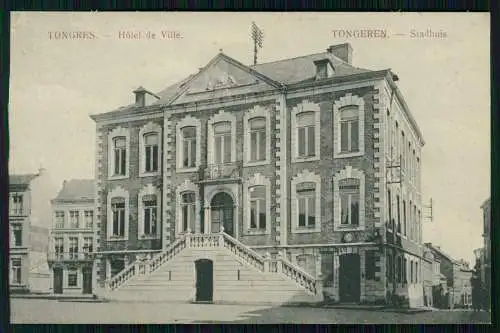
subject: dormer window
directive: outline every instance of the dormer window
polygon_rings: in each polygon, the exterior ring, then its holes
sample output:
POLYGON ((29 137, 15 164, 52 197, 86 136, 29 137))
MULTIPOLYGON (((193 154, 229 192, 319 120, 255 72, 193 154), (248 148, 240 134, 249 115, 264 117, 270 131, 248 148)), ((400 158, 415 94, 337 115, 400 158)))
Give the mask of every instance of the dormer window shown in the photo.
POLYGON ((326 79, 332 76, 334 71, 332 66, 329 60, 327 59, 323 59, 315 61, 314 62, 314 63, 316 67, 316 80, 319 80, 326 79))

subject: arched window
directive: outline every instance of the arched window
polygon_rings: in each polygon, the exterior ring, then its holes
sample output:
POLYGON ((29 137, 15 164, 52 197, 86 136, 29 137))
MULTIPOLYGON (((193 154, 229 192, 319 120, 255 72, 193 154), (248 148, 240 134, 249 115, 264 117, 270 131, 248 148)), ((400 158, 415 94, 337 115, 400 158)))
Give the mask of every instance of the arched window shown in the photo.
POLYGON ((214 123, 214 150, 215 154, 214 163, 217 164, 222 164, 231 162, 231 148, 232 143, 231 126, 231 122, 227 121, 222 122, 214 123))
POLYGON ((145 162, 145 172, 158 172, 159 148, 159 137, 158 133, 149 133, 144 136, 145 162))
POLYGON ((118 176, 122 176, 126 175, 126 138, 124 137, 117 137, 113 140, 114 156, 114 171, 113 175, 118 176))
POLYGON ((250 229, 266 229, 266 187, 261 185, 259 186, 254 186, 249 188, 250 200, 250 229))
POLYGON ((266 130, 266 117, 256 117, 249 120, 250 125, 250 162, 261 161, 266 160, 266 149, 267 145, 266 130))
POLYGON ((182 142, 182 168, 191 168, 196 166, 196 144, 197 146, 196 137, 196 126, 187 126, 182 128, 181 132, 182 142))
POLYGON ((315 156, 316 152, 315 151, 315 140, 316 136, 315 133, 316 129, 315 122, 315 116, 314 112, 304 112, 297 115, 297 131, 298 157, 302 158, 315 156))
POLYGON ((185 232, 188 228, 194 231, 195 229, 196 212, 195 193, 193 192, 185 192, 181 194, 181 211, 182 231, 185 232))
POLYGON ((359 152, 359 123, 358 106, 347 106, 340 109, 341 117, 340 121, 341 141, 341 152, 359 152))

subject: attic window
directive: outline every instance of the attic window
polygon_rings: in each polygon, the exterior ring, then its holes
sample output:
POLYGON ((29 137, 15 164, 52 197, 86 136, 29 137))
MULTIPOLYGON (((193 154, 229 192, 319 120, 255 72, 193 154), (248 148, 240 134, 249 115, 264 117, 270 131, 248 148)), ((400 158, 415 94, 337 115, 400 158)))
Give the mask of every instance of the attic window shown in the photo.
POLYGON ((326 79, 332 76, 334 71, 332 66, 329 60, 327 59, 321 59, 323 60, 318 60, 314 62, 314 63, 316 67, 316 80, 319 80, 326 79))

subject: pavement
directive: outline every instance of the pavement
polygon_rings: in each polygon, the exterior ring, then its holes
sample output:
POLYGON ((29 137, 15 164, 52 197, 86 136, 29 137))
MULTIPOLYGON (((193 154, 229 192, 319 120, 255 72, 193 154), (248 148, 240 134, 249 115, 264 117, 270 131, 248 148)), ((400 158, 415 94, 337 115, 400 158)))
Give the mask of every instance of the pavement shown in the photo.
POLYGON ((258 324, 286 323, 299 324, 437 324, 457 324, 490 323, 490 313, 486 312, 458 311, 433 311, 413 313, 397 313, 389 311, 378 311, 367 309, 350 309, 299 307, 286 307, 247 305, 232 305, 173 303, 122 303, 118 302, 98 303, 27 298, 11 298, 11 323, 67 323, 84 324, 88 323, 107 324, 130 324, 135 323, 162 324, 173 323, 200 324, 207 323, 222 324, 226 323, 243 324, 253 323, 258 324))

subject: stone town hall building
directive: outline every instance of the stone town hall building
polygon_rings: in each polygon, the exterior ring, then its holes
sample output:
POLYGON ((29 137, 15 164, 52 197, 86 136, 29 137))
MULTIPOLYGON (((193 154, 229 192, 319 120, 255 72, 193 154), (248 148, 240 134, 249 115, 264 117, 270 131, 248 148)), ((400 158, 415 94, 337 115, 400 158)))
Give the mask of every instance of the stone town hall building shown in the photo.
POLYGON ((420 187, 422 135, 396 83, 398 77, 389 70, 374 71, 353 66, 351 45, 332 45, 324 52, 252 66, 245 65, 221 52, 197 73, 154 94, 141 87, 135 91, 135 104, 93 116, 97 129, 96 183, 98 276, 108 295, 142 297, 155 297, 218 301, 244 298, 289 301, 302 292, 318 299, 327 298, 342 302, 383 302, 394 292, 417 303, 422 302, 421 262, 422 258, 421 191, 420 187))

